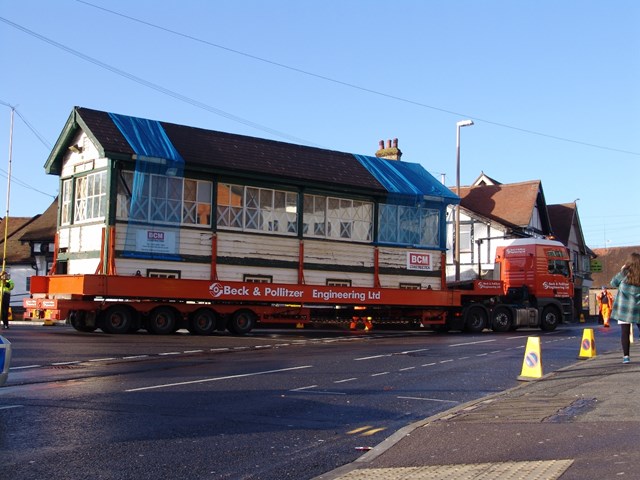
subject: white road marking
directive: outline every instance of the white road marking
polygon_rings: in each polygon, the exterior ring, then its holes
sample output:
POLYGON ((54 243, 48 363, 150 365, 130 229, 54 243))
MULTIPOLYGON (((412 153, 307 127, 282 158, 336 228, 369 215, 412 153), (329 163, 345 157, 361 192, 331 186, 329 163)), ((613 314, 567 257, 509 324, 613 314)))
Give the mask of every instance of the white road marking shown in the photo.
POLYGON ((294 389, 289 390, 292 392, 299 391, 307 390, 310 389, 315 388, 319 385, 308 385, 310 386, 301 387, 294 389))
POLYGON ((183 353, 187 354, 196 353, 200 353, 204 351, 202 350, 186 350, 188 351, 184 351, 183 353))
POLYGON ((469 342, 465 343, 453 344, 449 346, 451 347, 455 347, 473 345, 485 343, 495 342, 497 340, 483 340, 481 341, 469 342))
POLYGON ((125 390, 125 392, 132 392, 166 388, 177 386, 190 385, 224 380, 248 377, 296 370, 311 368, 313 367, 310 365, 273 370, 264 371, 220 377, 209 378, 198 380, 156 385, 125 390))
POLYGON ((166 352, 162 353, 157 354, 160 356, 164 356, 179 355, 182 353, 180 352, 166 352))
POLYGON ((87 360, 90 362, 96 362, 109 361, 116 360, 115 356, 110 358, 105 358, 93 359, 87 360))
POLYGON ((127 356, 122 358, 125 359, 134 359, 143 358, 147 358, 150 356, 148 355, 137 355, 135 356, 127 356))
POLYGON ((421 365, 423 367, 431 366, 436 365, 436 362, 432 362, 430 363, 429 363, 421 365))
POLYGON ((4 410, 16 408, 21 408, 24 406, 22 405, 7 405, 9 406, 4 406, 0 407, 0 410, 4 410))
POLYGON ((67 362, 60 362, 52 363, 51 365, 55 366, 59 366, 77 364, 82 363, 79 361, 69 361, 67 362))
POLYGON ((411 370, 415 368, 414 366, 410 367, 406 367, 398 370, 400 371, 404 371, 411 370))
POLYGON ((372 378, 373 377, 384 375, 386 375, 390 373, 391 372, 379 372, 381 373, 371 374, 372 378))
POLYGON ((448 360, 443 360, 439 362, 441 364, 446 363, 453 362, 453 359, 446 359, 448 360))
POLYGON ((10 367, 10 370, 31 369, 29 368, 39 368, 43 366, 41 365, 26 365, 28 366, 10 367))
POLYGON ((424 349, 420 349, 405 351, 401 352, 401 354, 406 354, 419 352, 423 351, 427 351, 430 349, 426 348, 422 348, 424 349))
POLYGON ((384 355, 380 355, 365 357, 356 358, 353 360, 357 361, 373 359, 388 357, 392 356, 390 355, 392 354, 386 354, 384 355))
POLYGON ((415 397, 401 396, 396 397, 399 399, 421 400, 425 401, 429 401, 445 403, 455 403, 455 404, 459 403, 458 401, 446 400, 430 398, 415 397))
POLYGON ((353 377, 351 378, 350 378, 339 380, 334 381, 334 383, 343 383, 352 381, 357 380, 357 377, 353 377))

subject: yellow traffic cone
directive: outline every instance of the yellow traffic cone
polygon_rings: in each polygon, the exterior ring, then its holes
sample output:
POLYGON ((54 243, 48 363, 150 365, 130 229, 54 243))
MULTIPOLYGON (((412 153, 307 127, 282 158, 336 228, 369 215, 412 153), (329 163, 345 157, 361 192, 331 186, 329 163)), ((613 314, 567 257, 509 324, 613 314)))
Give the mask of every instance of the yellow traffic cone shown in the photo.
POLYGON ((583 330, 583 334, 580 351, 578 359, 582 359, 591 358, 596 356, 596 349, 593 329, 588 328, 583 330))
POLYGON ((583 313, 581 313, 579 319, 580 323, 585 323, 585 317, 583 313))
POLYGON ((542 377, 542 363, 540 345, 540 337, 528 337, 521 373, 517 378, 523 381, 531 381, 542 377))
POLYGON ((299 321, 296 325, 297 330, 298 329, 302 329, 304 328, 304 324, 300 322, 299 321))

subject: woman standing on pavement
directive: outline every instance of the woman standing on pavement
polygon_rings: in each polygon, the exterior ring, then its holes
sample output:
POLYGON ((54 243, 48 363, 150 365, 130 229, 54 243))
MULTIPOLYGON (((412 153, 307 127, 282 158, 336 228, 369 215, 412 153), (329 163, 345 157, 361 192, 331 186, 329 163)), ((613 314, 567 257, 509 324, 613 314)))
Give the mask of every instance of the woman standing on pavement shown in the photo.
POLYGON ((623 266, 620 272, 614 276, 610 283, 612 287, 618 288, 618 292, 614 301, 611 318, 617 320, 621 327, 621 341, 623 352, 623 363, 630 363, 629 351, 630 349, 630 337, 632 324, 640 324, 640 253, 632 253, 627 261, 623 266))

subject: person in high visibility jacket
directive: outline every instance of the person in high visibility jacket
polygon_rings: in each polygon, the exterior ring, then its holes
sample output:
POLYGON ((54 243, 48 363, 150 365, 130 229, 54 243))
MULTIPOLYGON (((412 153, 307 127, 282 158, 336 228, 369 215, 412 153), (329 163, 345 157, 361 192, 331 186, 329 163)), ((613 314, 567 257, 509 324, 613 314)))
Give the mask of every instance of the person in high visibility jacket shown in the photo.
POLYGON ((8 329, 9 313, 11 291, 12 291, 15 285, 8 271, 3 271, 0 275, 0 289, 2 293, 2 307, 0 311, 0 315, 2 319, 4 329, 8 329))
POLYGON ((596 297, 598 305, 600 315, 602 316, 604 327, 610 327, 609 321, 613 304, 613 295, 607 290, 606 286, 602 286, 602 290, 596 297))

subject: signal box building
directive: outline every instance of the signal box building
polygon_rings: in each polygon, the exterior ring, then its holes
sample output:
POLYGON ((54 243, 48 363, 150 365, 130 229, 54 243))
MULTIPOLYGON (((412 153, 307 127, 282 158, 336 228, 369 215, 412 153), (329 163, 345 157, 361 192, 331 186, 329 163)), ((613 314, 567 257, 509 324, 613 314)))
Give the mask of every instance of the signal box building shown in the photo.
POLYGON ((59 210, 53 272, 63 274, 109 274, 250 282, 293 283, 336 286, 440 289, 443 282, 447 205, 458 204, 460 199, 418 164, 384 158, 327 150, 75 107, 45 165, 46 173, 60 176, 59 210))

